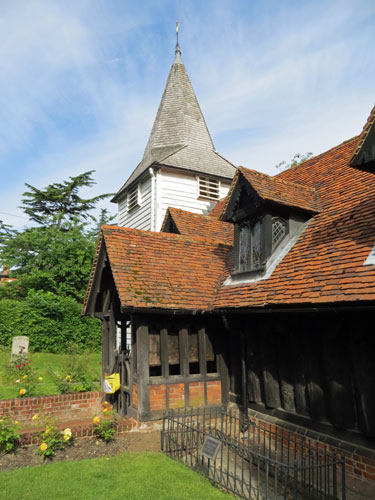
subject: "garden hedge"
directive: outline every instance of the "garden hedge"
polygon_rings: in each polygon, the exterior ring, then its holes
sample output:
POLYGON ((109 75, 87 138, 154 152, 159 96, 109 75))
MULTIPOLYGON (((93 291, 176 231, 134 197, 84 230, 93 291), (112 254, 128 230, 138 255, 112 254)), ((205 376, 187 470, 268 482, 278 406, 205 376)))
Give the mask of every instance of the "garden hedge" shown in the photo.
POLYGON ((0 299, 0 344, 10 348, 13 336, 22 335, 28 336, 30 340, 29 351, 58 353, 65 352, 67 345, 73 343, 83 349, 100 350, 101 342, 101 335, 100 320, 81 316, 82 305, 70 297, 59 296, 49 292, 30 290, 24 299, 0 299))

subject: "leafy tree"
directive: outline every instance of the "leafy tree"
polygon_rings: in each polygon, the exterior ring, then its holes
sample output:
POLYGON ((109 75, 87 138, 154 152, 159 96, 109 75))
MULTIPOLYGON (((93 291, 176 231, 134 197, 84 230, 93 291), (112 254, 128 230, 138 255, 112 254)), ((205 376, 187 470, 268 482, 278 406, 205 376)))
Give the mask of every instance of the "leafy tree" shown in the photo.
POLYGON ((23 208, 26 214, 40 226, 18 231, 0 221, 0 261, 3 267, 11 269, 16 281, 0 284, 0 343, 10 343, 12 336, 22 333, 29 336, 34 350, 43 350, 53 352, 62 351, 69 340, 82 344, 86 342, 96 349, 100 344, 100 326, 97 320, 81 317, 82 304, 90 273, 99 231, 102 224, 109 223, 113 218, 106 209, 102 210, 99 217, 95 218, 90 213, 98 201, 111 195, 106 194, 87 199, 79 197, 79 190, 84 187, 91 187, 94 183, 90 171, 60 183, 52 184, 41 190, 26 183, 30 190, 23 195, 23 208))
POLYGON ((289 162, 287 162, 284 160, 278 164, 277 163, 276 168, 284 170, 288 169, 307 160, 313 156, 313 152, 309 152, 302 154, 297 152, 289 162))
POLYGON ((82 198, 78 195, 78 191, 82 188, 87 187, 92 187, 95 183, 92 177, 93 171, 89 171, 74 177, 69 177, 70 180, 66 180, 60 183, 54 183, 49 185, 43 189, 39 189, 27 183, 24 184, 31 190, 23 193, 22 206, 23 211, 34 221, 42 225, 60 225, 63 220, 73 220, 79 218, 83 219, 92 218, 89 213, 99 201, 111 196, 111 194, 105 194, 87 199, 82 198))
POLYGON ((0 248, 0 259, 4 267, 13 269, 12 276, 18 280, 8 283, 0 288, 0 294, 10 297, 25 297, 29 289, 49 291, 60 295, 73 297, 78 301, 82 301, 87 285, 96 244, 96 239, 85 230, 86 224, 74 220, 70 222, 63 222, 60 226, 52 224, 48 227, 36 227, 14 232, 0 248))

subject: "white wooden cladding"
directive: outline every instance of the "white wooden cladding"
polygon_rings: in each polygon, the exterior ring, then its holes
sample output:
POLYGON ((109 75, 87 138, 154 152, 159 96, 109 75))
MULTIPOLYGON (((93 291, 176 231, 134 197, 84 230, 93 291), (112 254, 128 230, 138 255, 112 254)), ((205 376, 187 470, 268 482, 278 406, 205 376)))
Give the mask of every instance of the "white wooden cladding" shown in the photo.
POLYGON ((128 195, 121 199, 118 205, 118 224, 122 226, 145 230, 151 230, 151 178, 149 177, 143 180, 139 187, 139 196, 142 201, 141 205, 129 211, 128 208, 128 195))
POLYGON ((119 202, 119 210, 118 221, 119 225, 138 229, 159 231, 161 227, 167 208, 172 207, 197 213, 206 214, 215 206, 216 200, 224 198, 229 190, 230 182, 211 180, 207 177, 199 177, 192 173, 184 172, 168 169, 161 169, 156 172, 154 183, 150 177, 144 178, 139 188, 138 200, 141 200, 140 206, 128 210, 129 203, 128 198, 129 194, 119 202), (198 179, 204 179, 203 185, 210 196, 202 196, 202 183, 198 179))

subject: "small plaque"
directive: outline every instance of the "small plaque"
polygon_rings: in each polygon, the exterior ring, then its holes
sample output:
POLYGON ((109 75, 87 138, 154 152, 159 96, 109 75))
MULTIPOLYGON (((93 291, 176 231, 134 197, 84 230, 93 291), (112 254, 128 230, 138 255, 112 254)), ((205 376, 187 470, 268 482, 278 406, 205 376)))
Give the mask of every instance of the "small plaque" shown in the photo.
POLYGON ((207 436, 204 441, 200 454, 204 456, 209 459, 215 460, 218 452, 221 446, 221 441, 212 437, 208 436, 207 436))

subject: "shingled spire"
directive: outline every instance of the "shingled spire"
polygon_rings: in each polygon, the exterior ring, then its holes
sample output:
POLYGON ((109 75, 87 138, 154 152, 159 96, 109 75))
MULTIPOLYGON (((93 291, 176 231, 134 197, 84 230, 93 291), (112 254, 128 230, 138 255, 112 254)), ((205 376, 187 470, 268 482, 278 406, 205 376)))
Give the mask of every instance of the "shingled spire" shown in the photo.
POLYGON ((153 165, 165 165, 208 175, 212 175, 232 180, 235 172, 235 167, 216 152, 201 110, 181 57, 181 51, 177 41, 175 52, 175 58, 170 71, 166 85, 142 160, 122 188, 116 195, 113 201, 134 181, 146 170, 153 165))

